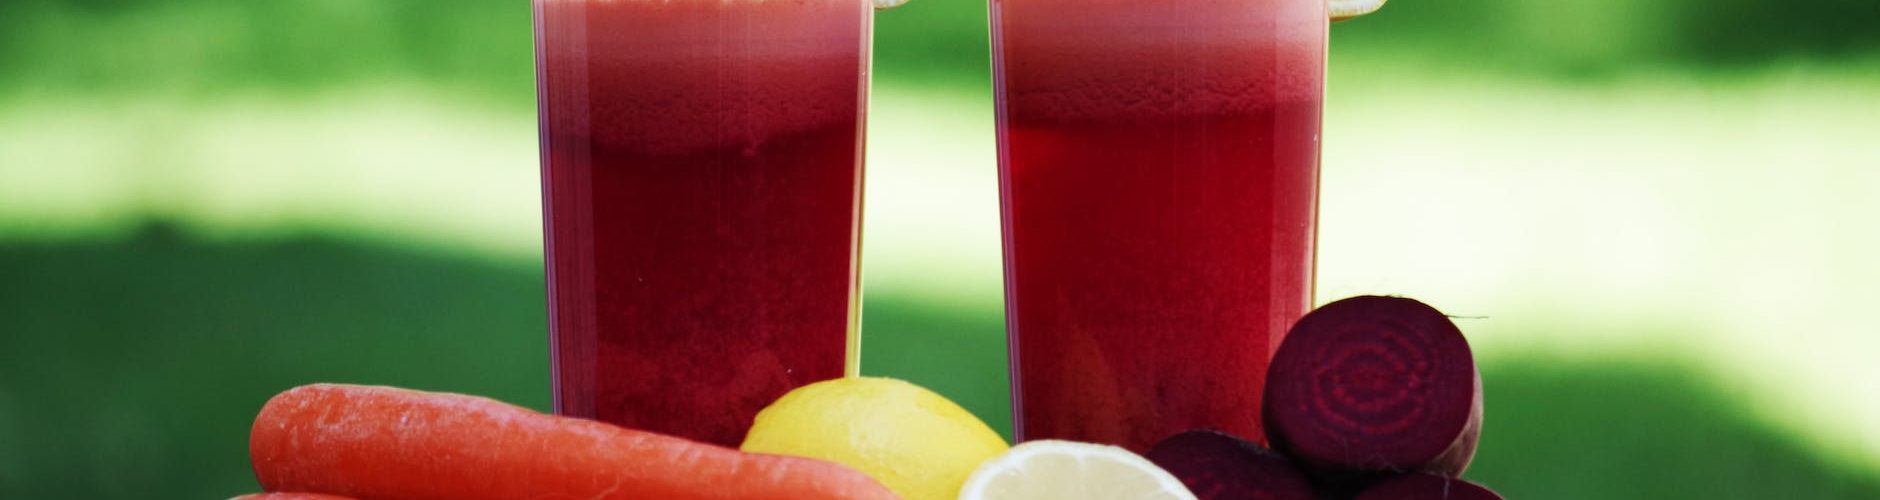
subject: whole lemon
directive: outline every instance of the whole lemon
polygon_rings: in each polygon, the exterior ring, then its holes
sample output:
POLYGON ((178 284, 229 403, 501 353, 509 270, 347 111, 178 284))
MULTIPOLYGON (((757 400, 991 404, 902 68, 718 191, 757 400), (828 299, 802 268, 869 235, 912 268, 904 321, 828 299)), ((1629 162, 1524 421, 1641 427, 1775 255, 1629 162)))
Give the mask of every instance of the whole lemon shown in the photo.
POLYGON ((981 463, 1008 450, 1008 444, 986 424, 955 403, 927 389, 897 379, 853 377, 815 383, 792 390, 760 412, 741 447, 743 451, 801 456, 841 463, 864 472, 908 500, 955 500, 964 481, 981 463))

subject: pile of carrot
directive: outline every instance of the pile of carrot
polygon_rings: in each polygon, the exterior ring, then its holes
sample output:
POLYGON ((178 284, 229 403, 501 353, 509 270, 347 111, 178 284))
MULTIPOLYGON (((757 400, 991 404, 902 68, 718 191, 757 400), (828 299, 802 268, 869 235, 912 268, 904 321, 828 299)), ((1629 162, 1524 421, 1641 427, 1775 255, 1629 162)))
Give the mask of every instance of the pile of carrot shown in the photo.
POLYGON ((486 398, 381 387, 315 383, 285 391, 265 403, 251 430, 250 458, 260 485, 270 493, 236 497, 251 500, 435 499, 591 498, 596 499, 656 498, 665 499, 897 499, 893 493, 863 473, 837 464, 806 458, 757 454, 584 420, 547 415, 486 398))

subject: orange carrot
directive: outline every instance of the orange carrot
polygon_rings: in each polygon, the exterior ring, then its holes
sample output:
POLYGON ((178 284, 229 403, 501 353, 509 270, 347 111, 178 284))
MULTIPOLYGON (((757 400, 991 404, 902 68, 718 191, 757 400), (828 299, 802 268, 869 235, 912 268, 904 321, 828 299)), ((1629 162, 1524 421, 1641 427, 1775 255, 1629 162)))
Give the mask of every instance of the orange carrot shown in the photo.
POLYGON ((862 473, 834 463, 805 458, 742 453, 731 449, 579 419, 545 415, 487 398, 384 387, 317 384, 293 388, 270 399, 257 417, 250 440, 251 461, 260 482, 267 491, 309 491, 365 498, 438 499, 590 498, 599 499, 896 499, 894 494, 862 473))
POLYGON ((311 493, 288 493, 276 492, 274 493, 253 493, 230 498, 229 500, 354 500, 346 497, 331 495, 311 493))

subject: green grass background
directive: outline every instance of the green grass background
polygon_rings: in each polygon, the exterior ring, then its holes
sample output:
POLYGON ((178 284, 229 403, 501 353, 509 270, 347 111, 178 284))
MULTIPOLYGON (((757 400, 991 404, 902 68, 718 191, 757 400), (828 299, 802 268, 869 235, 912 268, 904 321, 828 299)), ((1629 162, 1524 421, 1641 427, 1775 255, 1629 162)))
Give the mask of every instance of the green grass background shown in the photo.
MULTIPOLYGON (((1869 138, 1880 122, 1880 7, 1864 0, 1788 3, 1752 0, 1494 2, 1490 0, 1399 0, 1375 16, 1335 26, 1326 125, 1320 300, 1358 293, 1408 293, 1462 316, 1483 363, 1489 417, 1472 477, 1516 498, 1880 498, 1880 337, 1865 314, 1880 297, 1880 154, 1869 138)), ((256 488, 245 463, 246 426, 268 394, 310 381, 373 383, 482 394, 541 409, 548 401, 528 3, 520 0, 410 1, 13 0, 0 3, 0 498, 221 498, 256 488)), ((878 17, 865 258, 864 373, 908 378, 953 397, 1003 431, 1009 429, 984 4, 965 0, 917 0, 878 17)))

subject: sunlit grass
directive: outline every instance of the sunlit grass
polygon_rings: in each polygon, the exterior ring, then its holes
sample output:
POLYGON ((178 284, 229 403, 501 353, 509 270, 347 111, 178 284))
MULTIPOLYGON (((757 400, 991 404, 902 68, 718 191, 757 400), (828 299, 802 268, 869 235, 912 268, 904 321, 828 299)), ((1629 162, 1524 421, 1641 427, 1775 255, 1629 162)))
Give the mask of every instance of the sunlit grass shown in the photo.
POLYGON ((108 234, 154 218, 175 220, 211 237, 244 238, 305 231, 337 232, 370 238, 457 246, 514 258, 532 258, 541 252, 535 123, 528 111, 490 110, 447 95, 394 85, 301 96, 237 95, 215 100, 184 99, 158 100, 65 95, 37 96, 0 106, 0 136, 12 144, 0 150, 0 235, 30 236, 108 234))
POLYGON ((1494 357, 1564 350, 1594 357, 1619 350, 1671 351, 1701 359, 1724 384, 1741 389, 1765 417, 1847 458, 1880 453, 1880 373, 1870 359, 1880 346, 1865 312, 1880 296, 1880 228, 1868 220, 1880 211, 1880 150, 1861 145, 1880 123, 1880 93, 1864 75, 1777 72, 1749 81, 1703 82, 1667 75, 1586 87, 1564 87, 1505 80, 1438 79, 1358 81, 1328 104, 1321 255, 1321 298, 1368 292, 1392 292, 1424 297, 1454 314, 1488 316, 1469 325, 1481 350, 1494 357))

